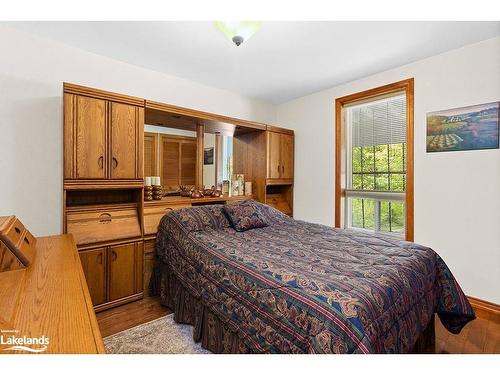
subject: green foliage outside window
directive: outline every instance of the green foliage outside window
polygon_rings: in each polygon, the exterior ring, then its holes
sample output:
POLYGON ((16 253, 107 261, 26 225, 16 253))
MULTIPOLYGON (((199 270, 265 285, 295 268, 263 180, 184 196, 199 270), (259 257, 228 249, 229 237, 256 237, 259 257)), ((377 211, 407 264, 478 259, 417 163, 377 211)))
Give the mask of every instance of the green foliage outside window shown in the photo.
MULTIPOLYGON (((393 144, 357 147, 352 147, 352 178, 351 189, 371 191, 405 192, 405 164, 406 148, 404 143, 393 144)), ((379 231, 384 232, 404 232, 405 215, 403 202, 395 202, 381 201, 379 206, 380 216, 379 231)), ((376 203, 373 199, 351 198, 351 226, 364 229, 375 230, 375 221, 376 203)))

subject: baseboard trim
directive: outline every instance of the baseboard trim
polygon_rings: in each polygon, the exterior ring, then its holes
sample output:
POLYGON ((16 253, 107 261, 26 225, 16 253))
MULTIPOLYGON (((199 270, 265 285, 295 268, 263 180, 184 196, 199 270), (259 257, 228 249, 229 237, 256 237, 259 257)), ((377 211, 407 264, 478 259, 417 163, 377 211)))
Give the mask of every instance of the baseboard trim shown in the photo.
POLYGON ((500 305, 487 301, 482 300, 478 298, 470 296, 467 297, 470 303, 473 308, 475 313, 478 318, 486 319, 493 322, 500 323, 500 305))
POLYGON ((94 310, 96 313, 109 309, 128 303, 138 300, 142 299, 145 293, 141 292, 140 293, 129 296, 116 300, 95 306, 94 305, 94 310))

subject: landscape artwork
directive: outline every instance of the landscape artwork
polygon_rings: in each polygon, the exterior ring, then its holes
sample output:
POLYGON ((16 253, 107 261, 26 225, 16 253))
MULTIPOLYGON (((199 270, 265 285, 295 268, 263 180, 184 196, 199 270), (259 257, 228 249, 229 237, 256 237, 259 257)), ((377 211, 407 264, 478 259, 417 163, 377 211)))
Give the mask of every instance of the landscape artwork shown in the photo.
POLYGON ((499 148, 499 110, 500 102, 491 103, 427 113, 427 152, 459 151, 468 150, 491 149, 499 148))

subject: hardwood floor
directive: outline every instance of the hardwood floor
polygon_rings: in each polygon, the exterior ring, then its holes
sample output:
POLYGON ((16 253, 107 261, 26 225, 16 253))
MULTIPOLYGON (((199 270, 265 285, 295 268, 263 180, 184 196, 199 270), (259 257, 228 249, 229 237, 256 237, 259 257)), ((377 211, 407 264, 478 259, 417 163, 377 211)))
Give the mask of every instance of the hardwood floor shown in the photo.
MULTIPOLYGON (((438 318, 436 318, 436 353, 443 354, 474 354, 489 353, 500 354, 500 323, 482 318, 478 318, 467 325, 459 335, 454 335, 448 332, 443 326, 438 318)), ((158 297, 145 297, 144 299, 98 313, 97 319, 103 338, 116 333, 161 317, 172 313, 169 309, 161 306, 158 297)))
POLYGON ((455 335, 447 331, 441 323, 438 317, 436 320, 436 353, 445 354, 445 353, 456 354, 500 354, 500 323, 482 318, 478 318, 467 324, 459 335, 455 335))
POLYGON ((170 314, 171 312, 168 308, 161 306, 159 297, 146 297, 141 300, 130 303, 107 310, 100 312, 96 314, 100 330, 103 337, 109 336, 119 332, 170 314))

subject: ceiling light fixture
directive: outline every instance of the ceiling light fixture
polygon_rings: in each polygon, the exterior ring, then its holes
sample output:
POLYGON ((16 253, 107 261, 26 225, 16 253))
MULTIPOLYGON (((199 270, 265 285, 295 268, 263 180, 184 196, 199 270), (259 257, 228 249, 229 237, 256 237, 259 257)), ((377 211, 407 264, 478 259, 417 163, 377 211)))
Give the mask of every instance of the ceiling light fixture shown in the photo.
POLYGON ((260 29, 261 22, 257 21, 216 21, 215 24, 216 28, 220 31, 230 40, 235 43, 236 46, 238 46, 248 39, 260 29))

